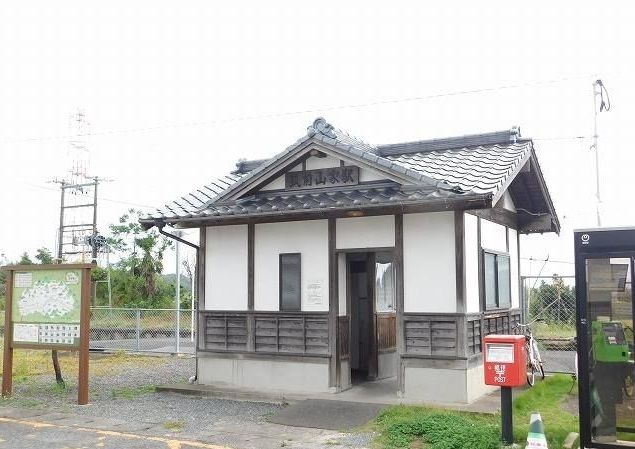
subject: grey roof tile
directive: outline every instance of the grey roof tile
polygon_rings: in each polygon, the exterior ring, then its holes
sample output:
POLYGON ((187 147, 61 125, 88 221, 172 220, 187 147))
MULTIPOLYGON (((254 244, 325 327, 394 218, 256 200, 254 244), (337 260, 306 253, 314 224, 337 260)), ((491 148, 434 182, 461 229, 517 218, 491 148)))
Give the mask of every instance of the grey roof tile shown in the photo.
POLYGON ((473 148, 459 148, 444 150, 438 150, 387 156, 387 158, 422 175, 444 183, 451 187, 457 187, 464 191, 470 191, 476 193, 496 193, 522 161, 528 157, 531 151, 531 141, 525 141, 516 143, 484 145, 473 148))
POLYGON ((188 195, 170 203, 149 216, 146 221, 156 219, 176 219, 189 216, 205 216, 254 215, 265 213, 326 208, 344 208, 354 206, 385 204, 397 201, 417 201, 454 196, 466 193, 481 194, 496 194, 515 170, 532 153, 532 142, 521 138, 516 130, 425 141, 376 146, 367 143, 329 125, 324 119, 317 118, 309 128, 306 135, 269 160, 242 161, 237 164, 237 169, 231 174, 213 181, 188 195), (221 204, 214 204, 214 200, 262 172, 312 138, 321 141, 349 154, 354 159, 362 159, 378 168, 412 180, 407 192, 398 187, 365 187, 347 191, 275 193, 269 194, 263 193, 221 204))

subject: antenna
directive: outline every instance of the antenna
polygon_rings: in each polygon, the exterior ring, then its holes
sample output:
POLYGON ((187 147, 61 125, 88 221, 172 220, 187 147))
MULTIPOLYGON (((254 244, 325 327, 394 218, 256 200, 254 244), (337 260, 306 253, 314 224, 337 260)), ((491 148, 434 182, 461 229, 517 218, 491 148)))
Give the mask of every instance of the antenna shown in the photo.
POLYGON ((66 178, 55 178, 49 182, 59 184, 61 193, 59 226, 57 244, 57 263, 67 260, 83 262, 91 261, 96 264, 101 240, 97 228, 98 184, 111 180, 89 174, 90 162, 90 151, 86 141, 88 134, 89 124, 86 120, 85 113, 79 109, 69 117, 70 138, 68 144, 68 151, 69 167, 66 178))

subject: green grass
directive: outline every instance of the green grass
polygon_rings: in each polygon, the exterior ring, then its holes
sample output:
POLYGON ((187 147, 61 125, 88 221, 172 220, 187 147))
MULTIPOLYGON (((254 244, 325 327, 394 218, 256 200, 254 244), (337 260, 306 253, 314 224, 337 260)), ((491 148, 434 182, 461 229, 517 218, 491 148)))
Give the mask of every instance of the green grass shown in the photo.
POLYGON ((163 423, 163 427, 168 430, 175 432, 177 432, 181 431, 184 427, 184 423, 180 421, 167 421, 163 423))
POLYGON ((155 392, 156 391, 156 387, 152 385, 144 385, 146 386, 132 387, 128 387, 112 390, 112 395, 113 399, 133 399, 136 397, 155 392))
MULTIPOLYGON (((435 408, 411 406, 395 406, 385 410, 376 419, 374 427, 379 434, 376 444, 379 448, 390 449, 424 447, 428 449, 498 449, 500 445, 500 415, 491 415, 451 411, 435 408)), ((517 443, 524 445, 527 436, 529 419, 532 412, 540 412, 545 427, 549 447, 560 447, 569 432, 577 432, 578 426, 577 417, 562 409, 561 404, 569 395, 572 380, 569 376, 559 375, 551 377, 522 393, 514 402, 514 436, 517 443)))
MULTIPOLYGON (((534 412, 540 413, 545 427, 546 436, 550 446, 561 447, 564 440, 570 432, 578 432, 578 418, 562 408, 562 401, 571 396, 569 392, 572 385, 572 378, 567 375, 556 375, 547 378, 544 382, 537 382, 535 386, 529 389, 514 400, 514 435, 516 440, 524 442, 526 438, 530 415, 534 412)), ((578 389, 573 388, 574 395, 578 389)))

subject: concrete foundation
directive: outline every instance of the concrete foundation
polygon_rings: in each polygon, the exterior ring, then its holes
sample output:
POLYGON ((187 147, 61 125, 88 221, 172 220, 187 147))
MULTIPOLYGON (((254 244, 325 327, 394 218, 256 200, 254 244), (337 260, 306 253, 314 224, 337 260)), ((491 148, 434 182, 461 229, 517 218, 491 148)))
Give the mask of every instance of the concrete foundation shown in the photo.
POLYGON ((472 402, 484 395, 493 391, 497 388, 484 385, 483 363, 467 369, 461 369, 430 367, 405 367, 405 387, 404 398, 408 400, 418 400, 430 403, 442 403, 467 404, 472 402))
POLYGON ((378 379, 383 379, 393 377, 397 375, 398 365, 398 360, 397 351, 392 352, 378 353, 378 379))
POLYGON ((252 389, 274 390, 288 392, 321 393, 330 391, 328 383, 329 377, 328 359, 319 359, 316 363, 276 360, 240 359, 209 356, 199 356, 198 363, 198 383, 205 385, 214 385, 252 389))
MULTIPOLYGON (((308 361, 223 357, 210 355, 204 356, 199 355, 198 364, 198 384, 228 388, 240 388, 271 393, 305 394, 334 393, 334 389, 329 387, 329 367, 327 358, 308 361)), ((419 402, 445 404, 468 404, 497 389, 484 385, 483 363, 476 363, 468 368, 456 366, 406 366, 403 401, 410 402, 419 402)), ((393 378, 397 370, 397 353, 380 354, 379 373, 380 378, 393 378)), ((346 390, 351 387, 350 368, 347 360, 341 360, 341 389, 346 390)), ((396 398, 396 382, 393 390, 396 398)))

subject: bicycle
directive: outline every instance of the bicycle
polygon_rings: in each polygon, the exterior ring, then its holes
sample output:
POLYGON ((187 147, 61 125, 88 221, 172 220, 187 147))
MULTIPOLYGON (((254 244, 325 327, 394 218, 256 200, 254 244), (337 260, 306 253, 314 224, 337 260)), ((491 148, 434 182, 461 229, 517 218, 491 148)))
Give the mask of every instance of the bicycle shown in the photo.
POLYGON ((516 326, 523 329, 525 337, 525 345, 527 356, 527 382, 530 386, 534 386, 536 373, 540 373, 541 379, 545 379, 545 374, 542 360, 538 348, 537 341, 534 336, 529 325, 520 323, 516 326))

